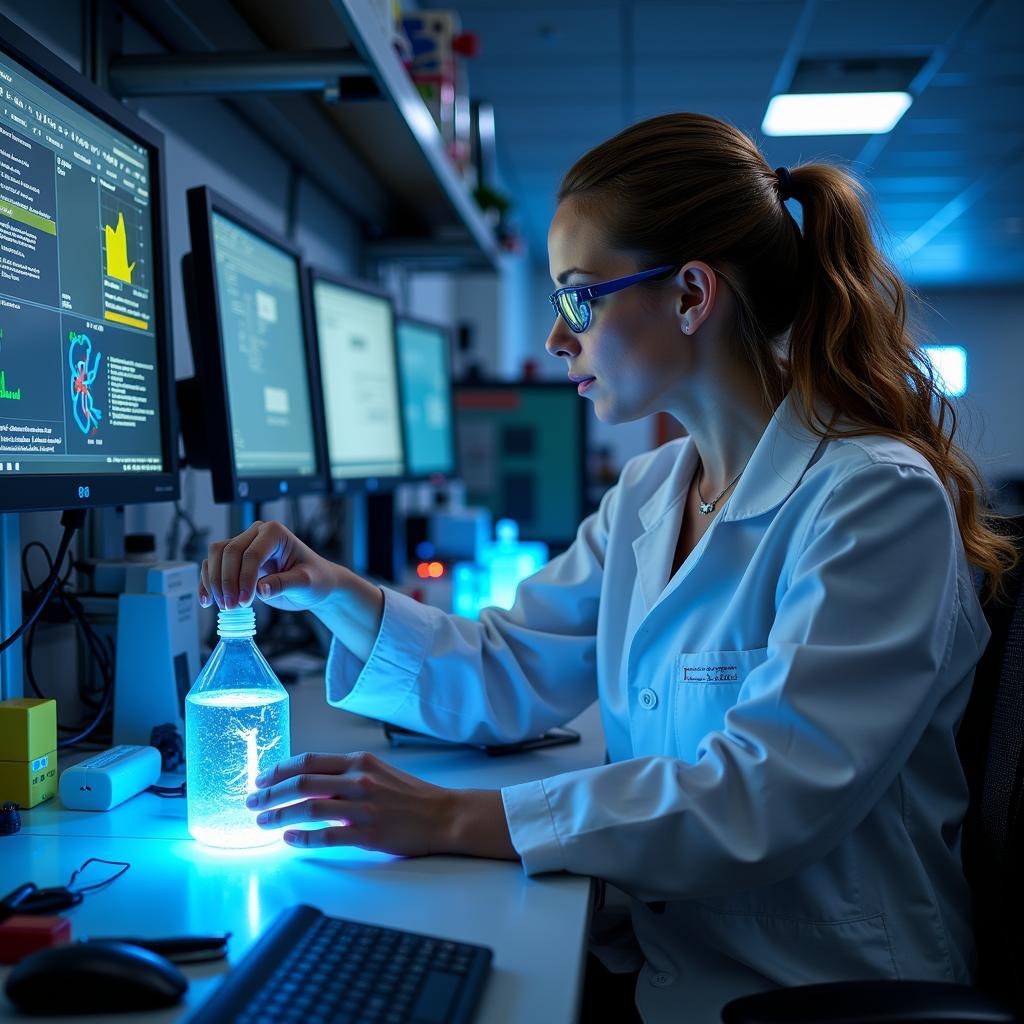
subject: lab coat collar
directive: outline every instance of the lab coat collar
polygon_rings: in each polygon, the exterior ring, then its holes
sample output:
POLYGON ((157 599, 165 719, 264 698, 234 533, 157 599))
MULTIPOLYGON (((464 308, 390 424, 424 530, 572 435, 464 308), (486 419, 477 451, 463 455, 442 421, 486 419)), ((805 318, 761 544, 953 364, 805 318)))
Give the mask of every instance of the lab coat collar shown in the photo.
MULTIPOLYGON (((742 474, 734 492, 720 515, 724 521, 733 521, 756 517, 778 506, 793 492, 825 441, 808 428, 800 418, 795 397, 790 391, 775 411, 742 474)), ((816 411, 826 424, 832 418, 823 407, 816 411)))
POLYGON ((638 510, 639 519, 645 531, 649 531, 668 513, 686 497, 697 462, 697 453, 691 438, 687 436, 683 440, 679 453, 667 476, 638 510))
MULTIPOLYGON (((776 410, 757 445, 730 499, 720 513, 723 520, 732 521, 755 517, 775 508, 793 492, 821 444, 821 438, 808 429, 800 420, 792 394, 788 394, 776 410)), ((696 466, 697 454, 691 439, 686 438, 669 475, 640 508, 638 514, 644 530, 649 532, 686 494, 696 466)))

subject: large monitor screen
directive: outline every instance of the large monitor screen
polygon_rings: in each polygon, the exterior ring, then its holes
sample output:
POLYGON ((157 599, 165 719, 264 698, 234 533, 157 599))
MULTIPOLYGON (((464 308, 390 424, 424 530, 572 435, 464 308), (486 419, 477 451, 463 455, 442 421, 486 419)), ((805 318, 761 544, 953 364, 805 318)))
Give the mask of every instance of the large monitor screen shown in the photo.
POLYGON ((405 470, 393 308, 387 295, 315 274, 311 282, 330 471, 334 482, 401 476, 405 470))
MULTIPOLYGON (((163 303, 162 227, 156 171, 157 143, 119 129, 118 124, 137 124, 133 115, 101 116, 81 98, 91 87, 68 70, 68 86, 59 89, 4 51, 0 42, 0 481, 0 490, 12 497, 11 479, 24 481, 26 494, 34 493, 27 478, 71 475, 86 481, 101 477, 168 473, 174 461, 165 437, 168 420, 163 374, 169 370, 163 303)), ((153 492, 79 485, 76 494, 85 503, 156 499, 153 492)), ((67 482, 48 495, 24 501, 21 507, 66 505, 67 482)))
POLYGON ((317 464, 298 262, 294 256, 216 210, 211 215, 217 300, 236 474, 240 476, 305 477, 317 473, 317 464))
POLYGON ((407 450, 407 472, 414 477, 426 477, 437 474, 454 475, 454 433, 449 351, 450 337, 447 329, 418 321, 400 318, 397 322, 397 336, 403 412, 407 450))
POLYGON ((589 512, 585 487, 586 435, 586 407, 572 387, 559 383, 494 384, 462 384, 455 390, 456 428, 460 474, 465 484, 467 503, 489 507, 495 519, 507 517, 518 521, 522 541, 542 540, 557 550, 570 545, 584 516, 589 512))

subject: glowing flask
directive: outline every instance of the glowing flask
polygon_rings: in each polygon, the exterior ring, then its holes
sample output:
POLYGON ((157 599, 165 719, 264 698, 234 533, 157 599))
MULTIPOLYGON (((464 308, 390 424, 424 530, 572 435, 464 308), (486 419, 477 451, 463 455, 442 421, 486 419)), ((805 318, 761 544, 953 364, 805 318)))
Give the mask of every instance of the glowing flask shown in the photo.
POLYGON ((262 846, 278 841, 280 833, 258 828, 253 811, 245 807, 245 797, 254 790, 256 777, 279 761, 289 758, 289 696, 252 640, 256 632, 254 610, 250 607, 218 612, 218 644, 186 697, 187 828, 195 839, 213 846, 235 848, 262 846))

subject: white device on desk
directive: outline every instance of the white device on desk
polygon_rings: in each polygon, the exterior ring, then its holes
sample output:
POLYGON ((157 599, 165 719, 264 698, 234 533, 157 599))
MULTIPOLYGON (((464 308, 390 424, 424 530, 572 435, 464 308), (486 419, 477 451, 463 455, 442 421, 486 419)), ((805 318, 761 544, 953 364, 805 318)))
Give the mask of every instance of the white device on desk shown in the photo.
POLYGON ((161 754, 154 746, 119 745, 64 770, 60 776, 58 786, 59 796, 64 807, 76 810, 107 811, 156 783, 161 773, 161 754))
POLYGON ((115 744, 149 744, 153 727, 171 723, 184 736, 184 699, 199 671, 199 633, 196 597, 199 569, 193 562, 164 562, 160 563, 98 563, 95 571, 95 588, 100 593, 117 593, 116 659, 113 736, 115 744))

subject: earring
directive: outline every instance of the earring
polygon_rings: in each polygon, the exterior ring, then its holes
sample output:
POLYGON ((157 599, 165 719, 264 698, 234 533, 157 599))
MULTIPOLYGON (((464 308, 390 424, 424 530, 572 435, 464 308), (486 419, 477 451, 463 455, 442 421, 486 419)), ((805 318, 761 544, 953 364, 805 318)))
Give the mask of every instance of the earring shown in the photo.
POLYGON ((683 333, 689 333, 690 325, 688 320, 684 320, 682 324, 682 329, 683 333))

